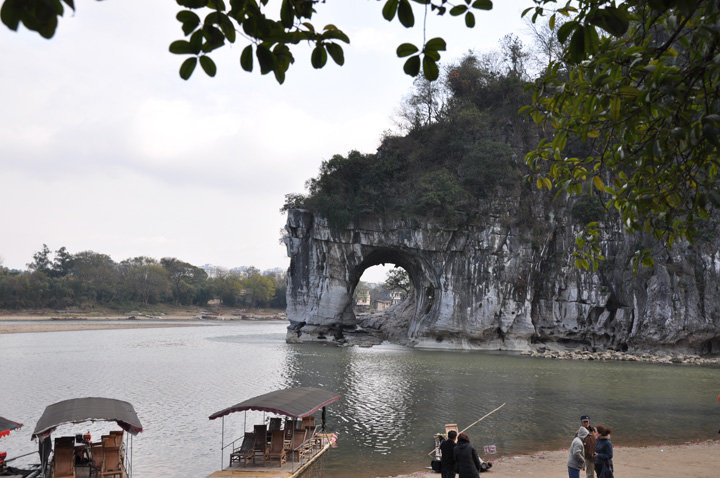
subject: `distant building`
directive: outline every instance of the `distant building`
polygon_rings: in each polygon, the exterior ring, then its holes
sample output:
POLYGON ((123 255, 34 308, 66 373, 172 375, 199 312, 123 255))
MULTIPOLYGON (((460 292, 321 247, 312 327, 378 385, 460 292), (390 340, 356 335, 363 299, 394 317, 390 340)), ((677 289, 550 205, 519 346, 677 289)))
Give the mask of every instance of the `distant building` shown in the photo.
POLYGON ((371 302, 370 299, 370 291, 366 289, 361 290, 356 290, 355 297, 355 312, 365 312, 369 311, 371 302))
POLYGON ((385 310, 393 305, 392 301, 388 299, 382 299, 378 300, 373 301, 373 307, 375 311, 381 312, 385 310))

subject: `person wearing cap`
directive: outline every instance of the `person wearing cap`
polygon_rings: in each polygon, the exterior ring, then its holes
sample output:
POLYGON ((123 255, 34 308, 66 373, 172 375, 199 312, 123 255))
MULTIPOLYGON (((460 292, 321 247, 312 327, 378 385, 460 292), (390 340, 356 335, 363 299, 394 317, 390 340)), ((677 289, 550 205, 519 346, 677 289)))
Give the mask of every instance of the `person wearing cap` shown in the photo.
POLYGON ((588 415, 581 415, 581 425, 587 429, 589 433, 583 440, 584 450, 586 478, 594 478, 595 471, 594 462, 594 457, 596 442, 595 429, 590 424, 590 420, 588 415))

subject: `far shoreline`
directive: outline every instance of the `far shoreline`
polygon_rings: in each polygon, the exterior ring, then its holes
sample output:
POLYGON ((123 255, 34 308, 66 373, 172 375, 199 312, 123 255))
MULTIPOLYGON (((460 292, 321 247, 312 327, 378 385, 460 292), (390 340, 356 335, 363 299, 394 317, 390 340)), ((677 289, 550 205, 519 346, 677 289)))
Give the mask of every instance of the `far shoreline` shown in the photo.
POLYGON ((214 326, 233 323, 247 323, 264 322, 281 323, 286 321, 278 311, 244 311, 236 309, 222 312, 188 309, 179 311, 155 312, 134 312, 122 314, 104 311, 98 312, 87 312, 81 311, 69 313, 60 311, 50 312, 22 311, 16 312, 0 311, 0 334, 57 332, 72 331, 181 327, 198 326, 214 326))
MULTIPOLYGON (((667 445, 660 444, 637 447, 614 446, 614 466, 616 476, 630 476, 634 478, 674 478, 678 476, 690 478, 716 478, 720 469, 720 440, 708 440, 667 445)), ((487 472, 479 476, 488 478, 512 478, 520 476, 530 476, 537 478, 567 476, 567 467, 568 449, 541 451, 530 454, 500 457, 492 460, 494 466, 487 472)), ((436 478, 440 475, 429 470, 423 470, 401 475, 395 475, 390 478, 436 478)), ((580 476, 586 476, 583 470, 580 476)))

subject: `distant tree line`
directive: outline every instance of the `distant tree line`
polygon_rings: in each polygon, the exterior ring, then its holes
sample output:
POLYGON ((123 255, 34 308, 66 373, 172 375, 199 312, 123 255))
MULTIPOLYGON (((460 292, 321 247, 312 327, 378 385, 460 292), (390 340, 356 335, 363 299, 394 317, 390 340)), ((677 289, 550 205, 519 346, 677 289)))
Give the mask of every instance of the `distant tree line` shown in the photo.
POLYGON ((104 307, 113 308, 157 304, 190 305, 205 306, 210 300, 219 299, 223 305, 234 307, 262 307, 285 308, 286 281, 284 273, 261 273, 258 269, 251 267, 239 272, 219 271, 211 276, 203 269, 175 258, 163 258, 159 260, 142 256, 115 262, 107 255, 91 251, 84 251, 73 255, 63 246, 53 254, 46 244, 34 256, 26 271, 13 270, 0 266, 0 308, 6 309, 79 307, 83 308, 104 307))

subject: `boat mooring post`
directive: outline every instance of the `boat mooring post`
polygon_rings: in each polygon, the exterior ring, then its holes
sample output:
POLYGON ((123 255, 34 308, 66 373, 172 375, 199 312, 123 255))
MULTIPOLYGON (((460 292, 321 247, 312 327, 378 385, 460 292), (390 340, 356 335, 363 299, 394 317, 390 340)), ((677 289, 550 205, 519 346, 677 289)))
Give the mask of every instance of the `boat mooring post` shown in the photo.
POLYGON ((134 440, 133 442, 133 437, 131 434, 127 434, 129 435, 130 447, 130 477, 132 477, 133 473, 133 446, 134 440))

